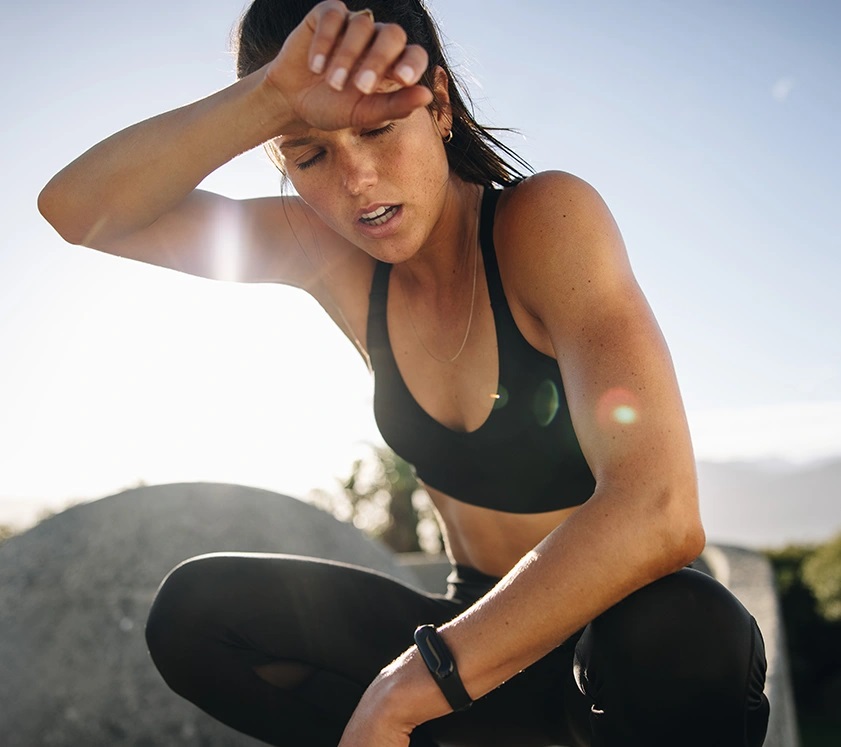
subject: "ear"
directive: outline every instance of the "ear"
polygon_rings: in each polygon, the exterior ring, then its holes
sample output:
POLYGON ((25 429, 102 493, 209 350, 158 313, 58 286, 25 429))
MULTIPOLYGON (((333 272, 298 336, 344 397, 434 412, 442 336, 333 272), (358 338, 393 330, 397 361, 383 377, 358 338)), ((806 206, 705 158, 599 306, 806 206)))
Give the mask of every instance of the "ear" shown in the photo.
POLYGON ((440 66, 436 66, 433 72, 433 83, 432 87, 433 101, 430 106, 433 119, 442 138, 451 131, 453 120, 449 89, 449 77, 444 69, 440 66))

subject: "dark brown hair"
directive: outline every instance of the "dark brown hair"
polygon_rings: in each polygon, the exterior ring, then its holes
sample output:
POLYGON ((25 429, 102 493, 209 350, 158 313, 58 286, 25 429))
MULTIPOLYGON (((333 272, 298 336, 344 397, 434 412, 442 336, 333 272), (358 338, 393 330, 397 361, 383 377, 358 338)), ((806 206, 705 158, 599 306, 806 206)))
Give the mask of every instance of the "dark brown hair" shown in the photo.
MULTIPOLYGON (((448 77, 451 109, 453 118, 452 140, 445 145, 450 169, 465 181, 489 186, 493 184, 508 186, 534 170, 521 157, 490 133, 504 128, 491 128, 478 124, 474 118, 472 103, 453 73, 444 53, 436 24, 421 0, 344 0, 350 10, 371 9, 378 21, 398 24, 407 32, 408 43, 422 46, 429 55, 429 66, 419 82, 432 90, 434 69, 440 65, 448 77)), ((296 28, 319 0, 254 0, 241 19, 236 33, 235 48, 238 78, 245 77, 269 62, 277 55, 288 35, 296 28)), ((270 149, 274 161, 279 164, 278 156, 270 149)), ((439 104, 434 100, 430 106, 434 109, 439 104)))

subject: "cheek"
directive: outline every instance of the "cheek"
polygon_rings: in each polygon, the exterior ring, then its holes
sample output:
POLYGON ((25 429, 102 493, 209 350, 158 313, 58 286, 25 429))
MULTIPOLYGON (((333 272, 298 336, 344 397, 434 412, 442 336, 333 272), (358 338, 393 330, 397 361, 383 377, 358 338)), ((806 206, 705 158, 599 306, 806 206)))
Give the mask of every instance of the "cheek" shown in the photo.
POLYGON ((436 139, 419 133, 417 137, 408 138, 395 148, 389 159, 384 164, 384 168, 388 169, 388 174, 402 176, 401 182, 408 179, 416 184, 422 190, 436 190, 449 176, 449 167, 445 152, 436 139))
POLYGON ((336 206, 336 194, 316 179, 310 178, 301 178, 295 179, 290 176, 289 180, 297 195, 316 213, 320 220, 334 230, 339 231, 337 223, 333 216, 336 206))

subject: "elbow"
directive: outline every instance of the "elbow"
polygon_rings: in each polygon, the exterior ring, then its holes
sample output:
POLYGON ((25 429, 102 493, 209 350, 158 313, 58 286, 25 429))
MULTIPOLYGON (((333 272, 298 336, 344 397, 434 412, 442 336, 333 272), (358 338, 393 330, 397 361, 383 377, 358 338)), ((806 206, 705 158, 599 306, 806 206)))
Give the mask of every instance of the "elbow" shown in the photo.
POLYGON ((673 550, 676 569, 684 567, 698 558, 706 545, 706 534, 699 516, 697 519, 686 524, 680 532, 675 534, 673 550))
POLYGON ((696 559, 704 549, 706 537, 699 511, 697 490, 693 485, 692 488, 672 489, 663 492, 658 503, 657 514, 660 518, 656 530, 656 541, 664 572, 670 573, 684 567, 696 559))
POLYGON ((54 185, 55 178, 44 187, 38 196, 37 203, 38 210, 42 216, 59 234, 66 242, 73 244, 80 244, 82 237, 72 230, 72 225, 62 217, 62 203, 61 190, 54 185))
POLYGON ((43 189, 38 196, 37 203, 38 210, 42 216, 66 242, 75 245, 84 245, 93 232, 84 226, 74 214, 74 210, 69 206, 66 191, 60 184, 56 184, 56 176, 43 189))

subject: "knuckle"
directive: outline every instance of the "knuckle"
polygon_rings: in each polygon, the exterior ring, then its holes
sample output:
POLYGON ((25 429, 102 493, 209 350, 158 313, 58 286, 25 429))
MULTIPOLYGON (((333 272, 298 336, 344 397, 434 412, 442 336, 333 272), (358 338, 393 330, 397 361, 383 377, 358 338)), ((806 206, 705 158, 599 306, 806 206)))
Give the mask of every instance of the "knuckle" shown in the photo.
POLYGON ((315 7, 321 7, 320 16, 323 21, 327 20, 333 23, 342 24, 346 15, 346 9, 343 3, 338 2, 335 0, 326 0, 315 7))
POLYGON ((372 35, 367 29, 357 27, 347 32, 341 45, 343 51, 347 51, 352 54, 356 55, 363 51, 370 43, 372 35))
POLYGON ((395 43, 402 46, 405 45, 408 38, 404 29, 399 24, 388 23, 390 24, 383 24, 379 34, 386 40, 390 42, 395 43))
POLYGON ((406 53, 412 60, 417 61, 426 65, 429 58, 427 51, 422 47, 418 45, 411 45, 406 48, 406 53))

